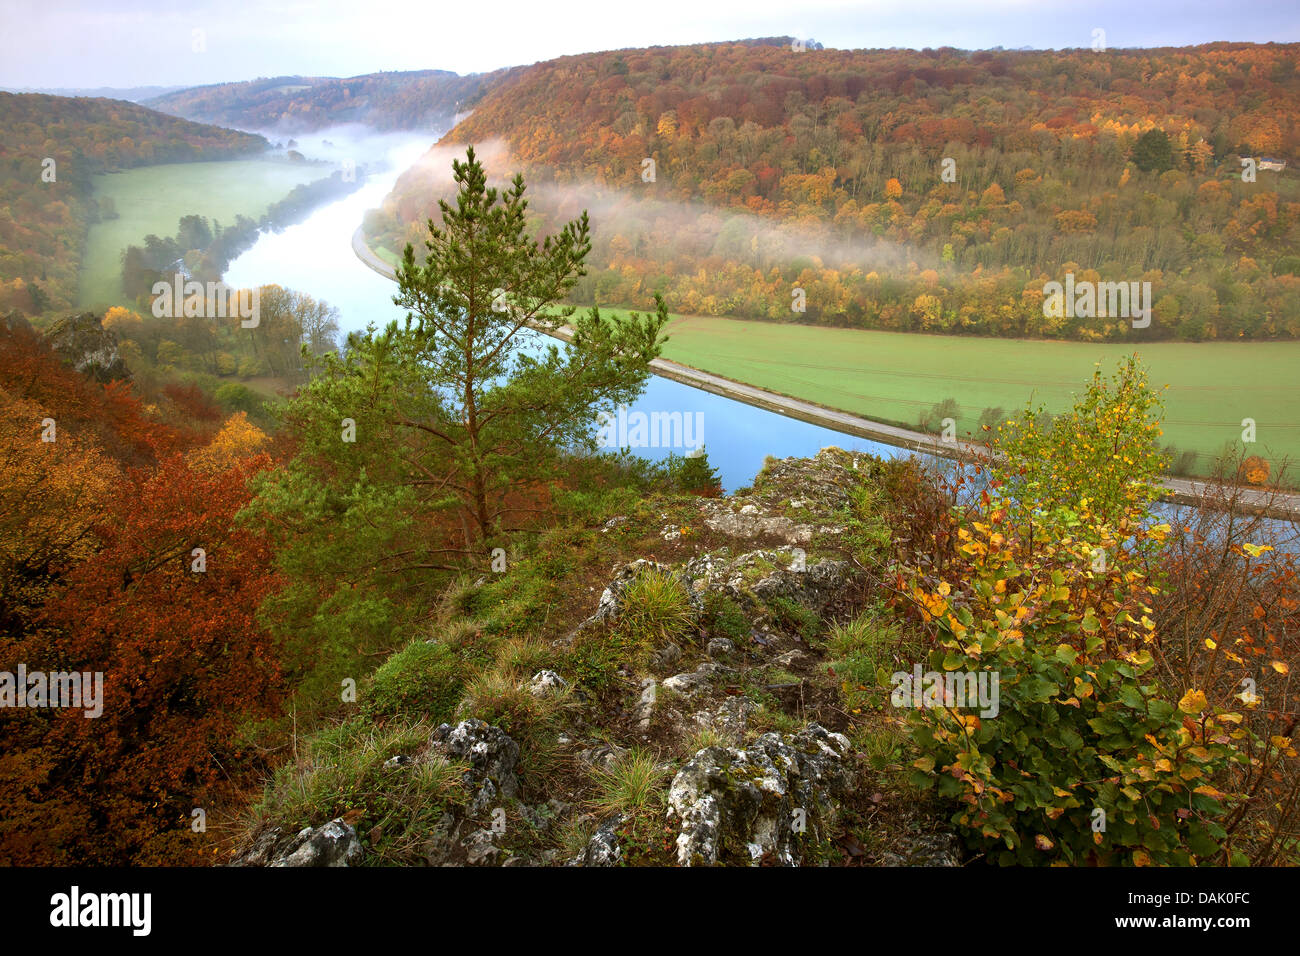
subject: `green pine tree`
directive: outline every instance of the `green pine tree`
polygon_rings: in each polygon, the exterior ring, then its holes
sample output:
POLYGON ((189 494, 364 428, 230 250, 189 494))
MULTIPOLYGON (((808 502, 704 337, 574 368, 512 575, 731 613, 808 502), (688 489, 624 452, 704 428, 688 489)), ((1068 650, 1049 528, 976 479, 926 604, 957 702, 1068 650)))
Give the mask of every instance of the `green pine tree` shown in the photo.
POLYGON ((645 386, 651 361, 660 353, 668 310, 660 298, 656 314, 619 321, 601 316, 597 308, 577 317, 573 307, 556 308, 585 272, 584 261, 591 249, 586 212, 540 243, 527 232, 524 178, 518 174, 504 192, 488 186, 486 172, 470 147, 465 161, 452 162, 458 193, 455 206, 440 200, 441 227, 429 220, 424 263, 419 264, 409 243, 398 271, 399 293, 393 300, 408 311, 405 327, 389 329, 407 355, 435 377, 444 397, 439 415, 398 425, 427 433, 441 442, 449 459, 447 487, 460 498, 480 541, 487 542, 500 530, 507 490, 552 478, 562 448, 580 446, 594 448, 594 422, 598 409, 633 401, 645 386), (555 344, 539 348, 529 329, 551 330, 566 324, 574 328, 569 348, 563 354, 555 344))
POLYGON ((710 463, 704 448, 700 447, 697 451, 682 457, 670 456, 668 469, 672 477, 672 482, 680 491, 707 497, 715 497, 721 494, 722 488, 720 476, 710 463))

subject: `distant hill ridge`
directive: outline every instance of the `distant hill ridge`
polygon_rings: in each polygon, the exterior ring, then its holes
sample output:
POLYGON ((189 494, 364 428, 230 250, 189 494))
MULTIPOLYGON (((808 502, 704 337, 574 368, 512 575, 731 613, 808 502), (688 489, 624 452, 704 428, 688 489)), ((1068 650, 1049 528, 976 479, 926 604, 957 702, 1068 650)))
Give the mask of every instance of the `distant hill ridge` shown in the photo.
POLYGON ((189 88, 147 100, 149 108, 210 123, 286 133, 309 132, 345 123, 360 123, 382 130, 448 127, 456 115, 469 109, 484 93, 513 70, 462 76, 444 69, 400 72, 383 72, 345 78, 298 76, 283 76, 189 88))
MULTIPOLYGON (((142 101, 152 109, 204 122, 285 133, 311 132, 339 124, 357 122, 380 130, 446 127, 477 104, 480 99, 506 81, 532 72, 554 60, 536 64, 506 68, 487 73, 461 75, 448 70, 386 71, 347 77, 284 75, 169 90, 142 101)), ((747 38, 724 44, 748 47, 791 47, 794 37, 747 38)), ((822 44, 812 39, 801 41, 808 50, 821 50, 822 44)))
POLYGON ((25 88, 1 87, 0 91, 15 93, 34 93, 67 97, 106 98, 138 103, 184 89, 184 86, 172 85, 164 86, 153 85, 147 86, 118 88, 114 87, 79 88, 25 88))

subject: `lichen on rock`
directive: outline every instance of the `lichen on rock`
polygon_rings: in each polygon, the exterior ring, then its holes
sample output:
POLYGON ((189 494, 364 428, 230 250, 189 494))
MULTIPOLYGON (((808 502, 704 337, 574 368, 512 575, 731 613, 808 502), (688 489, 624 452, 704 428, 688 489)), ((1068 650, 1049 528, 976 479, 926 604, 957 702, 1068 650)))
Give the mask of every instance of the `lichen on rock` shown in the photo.
POLYGON ((682 866, 709 865, 741 858, 753 863, 768 860, 788 867, 802 863, 800 840, 829 808, 833 799, 851 789, 848 739, 813 723, 795 735, 764 734, 746 748, 714 746, 699 751, 676 775, 668 792, 669 819, 678 821, 680 831, 676 839, 677 862, 682 866))

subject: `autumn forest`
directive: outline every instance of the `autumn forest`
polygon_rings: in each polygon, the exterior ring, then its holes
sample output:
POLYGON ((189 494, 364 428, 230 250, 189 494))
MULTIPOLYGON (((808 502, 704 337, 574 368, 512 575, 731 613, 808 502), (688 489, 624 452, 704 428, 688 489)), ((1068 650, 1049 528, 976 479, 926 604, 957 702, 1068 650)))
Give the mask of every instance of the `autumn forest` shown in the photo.
MULTIPOLYGON (((535 209, 562 220, 581 206, 594 207, 601 226, 590 275, 578 291, 583 300, 647 307, 653 289, 668 290, 682 312, 894 330, 1101 340, 1295 338, 1300 332, 1296 247, 1300 202, 1293 179, 1264 169, 1244 182, 1242 160, 1295 153, 1300 93, 1296 46, 1215 44, 1191 49, 1095 52, 823 51, 802 58, 777 45, 686 47, 567 57, 503 79, 449 136, 451 142, 505 141, 510 156, 534 172, 535 209), (1124 322, 1043 317, 1042 285, 1069 272, 1092 281, 1153 281, 1157 294, 1151 327, 1138 333, 1124 322), (792 286, 807 290, 806 313, 790 310, 792 286), (642 182, 645 159, 655 161, 654 182, 642 182)), ((413 170, 373 228, 396 248, 416 235, 430 211, 427 184, 413 170)))

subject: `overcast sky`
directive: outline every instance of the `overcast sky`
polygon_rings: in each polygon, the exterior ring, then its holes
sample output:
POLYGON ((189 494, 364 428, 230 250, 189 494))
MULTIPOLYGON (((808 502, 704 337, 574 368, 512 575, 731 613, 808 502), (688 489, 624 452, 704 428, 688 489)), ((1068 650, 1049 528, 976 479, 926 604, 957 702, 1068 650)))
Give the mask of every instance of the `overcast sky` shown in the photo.
POLYGON ((595 50, 783 35, 810 37, 834 48, 927 47, 1089 47, 1098 28, 1112 47, 1188 45, 1219 40, 1267 42, 1300 40, 1300 1, 1282 0, 829 0, 502 0, 475 3, 423 0, 0 0, 0 86, 40 88, 201 84, 288 74, 346 76, 378 71, 441 68, 467 74, 595 50))

